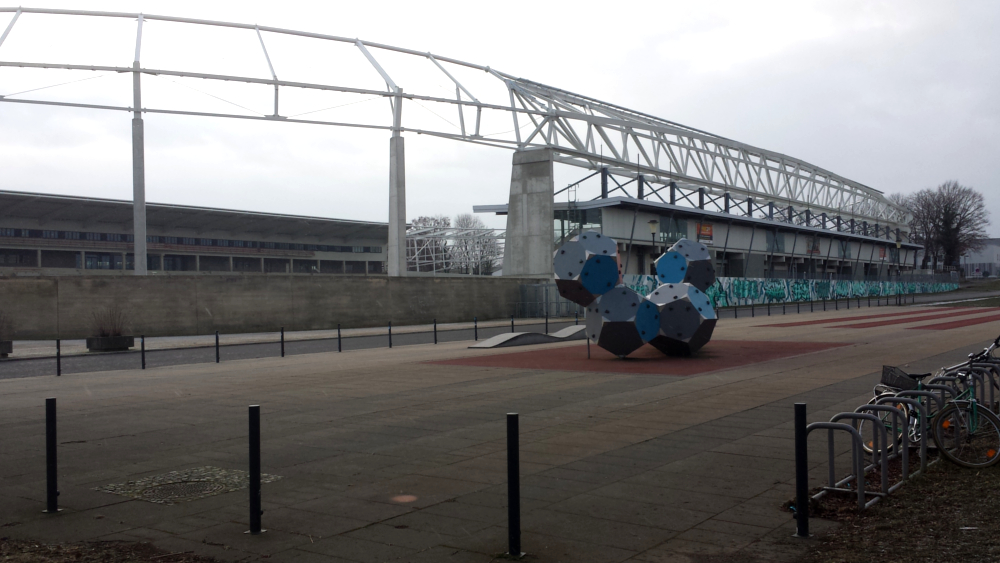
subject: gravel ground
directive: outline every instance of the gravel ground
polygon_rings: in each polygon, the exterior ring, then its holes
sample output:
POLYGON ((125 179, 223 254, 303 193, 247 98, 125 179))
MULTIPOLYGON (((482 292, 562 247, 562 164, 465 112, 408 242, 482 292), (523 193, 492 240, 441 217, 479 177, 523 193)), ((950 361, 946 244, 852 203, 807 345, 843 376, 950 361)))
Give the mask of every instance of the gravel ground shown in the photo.
POLYGON ((90 563, 209 563, 216 560, 187 553, 171 553, 158 549, 147 543, 114 542, 90 542, 74 544, 45 545, 34 542, 16 540, 0 537, 0 560, 4 563, 62 563, 67 562, 90 563))

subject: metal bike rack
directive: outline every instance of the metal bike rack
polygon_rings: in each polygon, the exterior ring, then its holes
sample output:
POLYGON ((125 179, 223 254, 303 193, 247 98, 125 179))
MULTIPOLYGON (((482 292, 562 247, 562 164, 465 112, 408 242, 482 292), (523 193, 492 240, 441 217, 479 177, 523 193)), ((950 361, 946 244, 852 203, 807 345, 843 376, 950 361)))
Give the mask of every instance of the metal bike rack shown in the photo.
POLYGON ((953 387, 946 385, 927 384, 922 386, 922 390, 933 391, 939 391, 938 402, 939 406, 939 410, 944 407, 944 403, 949 401, 945 398, 944 393, 946 392, 951 394, 951 399, 955 399, 959 392, 953 387))
POLYGON ((920 458, 921 464, 919 470, 911 475, 908 473, 908 469, 910 438, 908 430, 909 422, 907 417, 903 417, 906 424, 904 428, 907 444, 903 451, 904 455, 903 460, 903 479, 907 480, 912 477, 922 475, 928 466, 927 457, 927 430, 928 432, 926 409, 918 400, 895 396, 885 396, 877 399, 877 405, 894 404, 896 405, 905 404, 918 410, 919 414, 920 458))
MULTIPOLYGON (((908 417, 897 408, 885 405, 871 405, 867 404, 859 407, 855 412, 860 413, 867 412, 871 413, 880 412, 889 412, 892 416, 892 444, 886 439, 881 450, 883 460, 882 467, 882 491, 886 494, 894 492, 907 480, 909 465, 909 424, 908 417), (902 479, 894 485, 888 486, 887 468, 886 461, 902 457, 902 479), (898 434, 901 425, 904 444, 897 444, 895 438, 898 434), (891 447, 893 452, 887 453, 891 447), (901 420, 901 424, 896 423, 901 420)), ((881 425, 884 431, 884 420, 881 425)), ((875 454, 873 445, 873 460, 875 454)))
MULTIPOLYGON (((858 433, 859 441, 854 444, 857 456, 861 461, 859 465, 860 472, 839 481, 834 488, 824 487, 824 490, 833 490, 843 492, 853 492, 849 489, 839 488, 854 480, 861 491, 859 509, 863 510, 888 494, 888 477, 887 454, 888 434, 882 421, 877 415, 853 412, 842 412, 829 419, 831 423, 836 423, 841 420, 848 419, 852 421, 851 425, 858 433), (864 461, 863 438, 858 430, 858 423, 862 420, 867 420, 872 423, 873 431, 873 452, 877 451, 881 452, 881 461, 877 462, 874 452, 872 464, 865 466, 864 461), (881 492, 864 493, 864 487, 865 474, 876 466, 880 465, 881 481, 881 492), (872 500, 865 502, 865 495, 875 496, 872 500)), ((832 437, 829 441, 829 453, 833 455, 833 444, 832 437)), ((833 477, 833 467, 831 462, 830 473, 833 477)))

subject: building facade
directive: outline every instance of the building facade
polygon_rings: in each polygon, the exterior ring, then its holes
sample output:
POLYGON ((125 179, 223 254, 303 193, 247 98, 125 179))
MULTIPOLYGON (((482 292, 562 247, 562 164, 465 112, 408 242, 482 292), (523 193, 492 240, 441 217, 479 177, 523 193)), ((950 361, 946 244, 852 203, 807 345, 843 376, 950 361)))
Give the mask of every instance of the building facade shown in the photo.
POLYGON ((1000 275, 1000 238, 985 239, 983 246, 979 249, 975 251, 969 252, 961 257, 961 265, 963 272, 966 277, 995 277, 1000 275))
MULTIPOLYGON (((596 230, 617 240, 624 274, 647 275, 655 273, 654 260, 681 237, 699 241, 709 247, 719 276, 755 278, 820 278, 868 280, 885 279, 913 272, 919 246, 890 236, 876 237, 874 227, 858 224, 836 230, 803 224, 780 216, 750 217, 626 197, 611 197, 582 202, 557 202, 553 209, 554 248, 585 230, 596 230)), ((476 212, 506 214, 508 205, 489 205, 474 207, 476 212)))
MULTIPOLYGON (((147 269, 154 274, 205 272, 236 272, 248 274, 349 274, 376 275, 385 273, 387 224, 379 223, 147 203, 147 269)), ((134 269, 131 201, 0 191, 0 275, 123 273, 134 269)))

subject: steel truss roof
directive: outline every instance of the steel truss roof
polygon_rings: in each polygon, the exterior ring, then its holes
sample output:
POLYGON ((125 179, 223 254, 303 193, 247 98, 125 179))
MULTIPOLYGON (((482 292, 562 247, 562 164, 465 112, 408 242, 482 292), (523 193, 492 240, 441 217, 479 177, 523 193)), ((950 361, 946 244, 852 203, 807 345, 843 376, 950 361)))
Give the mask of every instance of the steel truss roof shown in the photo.
MULTIPOLYGON (((905 229, 907 212, 886 199, 881 192, 795 158, 725 138, 636 111, 518 77, 484 66, 420 51, 332 35, 245 24, 133 13, 25 8, 0 8, 14 15, 0 39, 0 48, 22 14, 51 14, 91 17, 136 19, 137 27, 134 64, 123 66, 74 65, 57 62, 0 61, 0 67, 41 68, 186 77, 274 87, 274 114, 266 115, 188 111, 169 107, 141 107, 141 112, 264 120, 366 128, 431 135, 449 139, 512 149, 551 148, 558 162, 594 170, 606 167, 615 174, 642 174, 647 183, 701 189, 717 197, 725 196, 744 201, 750 196, 757 205, 768 203, 808 210, 814 216, 829 216, 905 229), (147 68, 140 65, 142 26, 144 20, 248 30, 258 36, 271 78, 193 72, 181 69, 147 68), (275 34, 352 44, 386 83, 386 90, 374 90, 353 85, 280 80, 267 51, 265 36, 275 34), (289 118, 280 114, 279 91, 283 87, 385 97, 393 104, 385 124, 289 118), (374 55, 382 50, 412 56, 414 65, 424 64, 428 73, 440 73, 455 86, 455 98, 403 91, 374 55), (458 115, 458 124, 450 128, 407 128, 402 121, 403 102, 448 104, 458 115), (473 69, 489 73, 505 90, 506 103, 484 103, 448 69, 473 69), (484 112, 506 114, 514 129, 497 135, 481 133, 484 112)), ((51 105, 134 112, 131 107, 0 97, 0 102, 51 105)), ((647 197, 660 195, 656 188, 647 197)))

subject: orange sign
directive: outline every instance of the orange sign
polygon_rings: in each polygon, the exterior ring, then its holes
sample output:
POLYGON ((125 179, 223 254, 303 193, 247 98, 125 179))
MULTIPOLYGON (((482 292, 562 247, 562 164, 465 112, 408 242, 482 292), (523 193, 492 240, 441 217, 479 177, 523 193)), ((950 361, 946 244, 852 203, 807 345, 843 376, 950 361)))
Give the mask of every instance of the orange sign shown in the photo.
POLYGON ((713 238, 713 224, 699 223, 698 226, 698 241, 704 244, 708 245, 712 245, 714 241, 713 238))

